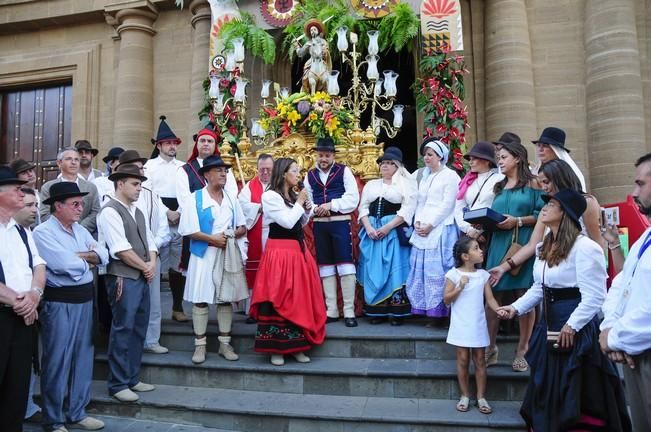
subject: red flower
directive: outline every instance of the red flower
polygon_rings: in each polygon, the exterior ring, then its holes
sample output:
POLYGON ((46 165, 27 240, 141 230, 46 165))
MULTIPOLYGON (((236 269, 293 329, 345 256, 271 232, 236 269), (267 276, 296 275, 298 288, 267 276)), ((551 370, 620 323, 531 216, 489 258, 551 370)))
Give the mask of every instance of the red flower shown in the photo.
POLYGON ((438 124, 436 127, 436 132, 440 134, 446 132, 447 128, 445 124, 438 124))
POLYGON ((221 88, 227 88, 229 86, 230 82, 230 80, 225 78, 222 78, 219 83, 221 88))
POLYGON ((449 137, 452 139, 457 139, 459 136, 459 131, 456 127, 452 127, 449 131, 449 137))

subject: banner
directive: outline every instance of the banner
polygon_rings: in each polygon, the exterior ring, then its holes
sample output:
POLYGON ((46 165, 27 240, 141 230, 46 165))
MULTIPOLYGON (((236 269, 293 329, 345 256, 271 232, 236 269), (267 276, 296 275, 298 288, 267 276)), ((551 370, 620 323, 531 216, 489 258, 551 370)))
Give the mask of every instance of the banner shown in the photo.
POLYGON ((463 39, 461 9, 460 0, 423 0, 420 11, 421 15, 422 49, 424 53, 432 51, 436 52, 451 51, 459 51, 463 50, 463 39))

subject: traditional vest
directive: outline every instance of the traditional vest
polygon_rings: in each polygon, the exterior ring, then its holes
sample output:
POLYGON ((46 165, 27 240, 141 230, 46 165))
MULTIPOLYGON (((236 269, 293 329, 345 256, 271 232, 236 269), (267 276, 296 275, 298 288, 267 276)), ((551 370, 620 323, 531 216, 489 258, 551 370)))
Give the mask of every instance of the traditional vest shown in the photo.
MULTIPOLYGON (((143 261, 148 262, 150 259, 149 254, 149 250, 146 232, 146 223, 144 215, 140 210, 136 208, 135 216, 135 220, 124 206, 117 199, 112 199, 106 203, 102 211, 108 207, 112 208, 117 211, 122 220, 125 232, 126 239, 132 247, 132 249, 143 261)), ((113 275, 136 280, 142 276, 141 270, 129 266, 122 261, 111 257, 107 269, 107 273, 113 275)))
POLYGON ((204 179, 199 172, 200 168, 199 162, 195 158, 191 162, 184 165, 182 167, 187 174, 189 182, 189 188, 191 193, 203 188, 206 184, 204 179))
POLYGON ((320 205, 329 202, 334 199, 341 198, 345 192, 344 177, 345 165, 334 163, 329 173, 326 183, 324 185, 321 181, 318 168, 315 168, 309 171, 308 176, 308 180, 312 190, 313 199, 314 205, 320 205))
MULTIPOLYGON (((211 236, 214 220, 210 206, 209 208, 203 209, 203 192, 200 190, 194 193, 195 197, 196 209, 199 222, 200 232, 211 236)), ((209 245, 207 242, 190 238, 190 253, 199 257, 203 257, 209 245)))

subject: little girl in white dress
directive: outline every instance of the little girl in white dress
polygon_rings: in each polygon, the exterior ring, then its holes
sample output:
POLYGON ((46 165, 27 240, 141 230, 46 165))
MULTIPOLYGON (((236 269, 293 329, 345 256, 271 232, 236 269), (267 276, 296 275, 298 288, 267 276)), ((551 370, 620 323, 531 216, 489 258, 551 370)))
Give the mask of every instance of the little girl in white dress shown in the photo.
POLYGON ((490 344, 485 313, 484 299, 491 309, 496 310, 499 306, 494 298, 489 282, 489 272, 475 267, 483 262, 483 253, 477 241, 469 237, 463 236, 454 245, 453 254, 455 261, 455 267, 446 273, 446 282, 444 290, 444 300, 446 304, 451 305, 451 315, 447 343, 456 346, 458 379, 461 395, 456 410, 463 412, 468 411, 470 399, 469 376, 468 371, 471 351, 475 369, 475 375, 477 391, 477 405, 480 412, 484 414, 492 414, 492 409, 484 397, 486 388, 486 375, 485 348, 490 344))

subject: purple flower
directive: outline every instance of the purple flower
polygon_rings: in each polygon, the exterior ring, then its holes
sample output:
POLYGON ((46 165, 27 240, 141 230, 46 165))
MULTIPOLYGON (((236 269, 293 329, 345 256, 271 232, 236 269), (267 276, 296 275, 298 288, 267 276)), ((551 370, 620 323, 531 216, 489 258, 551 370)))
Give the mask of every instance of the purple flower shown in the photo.
POLYGON ((300 101, 297 105, 297 109, 300 114, 305 115, 309 113, 310 109, 310 104, 308 101, 304 100, 302 101, 300 101))

